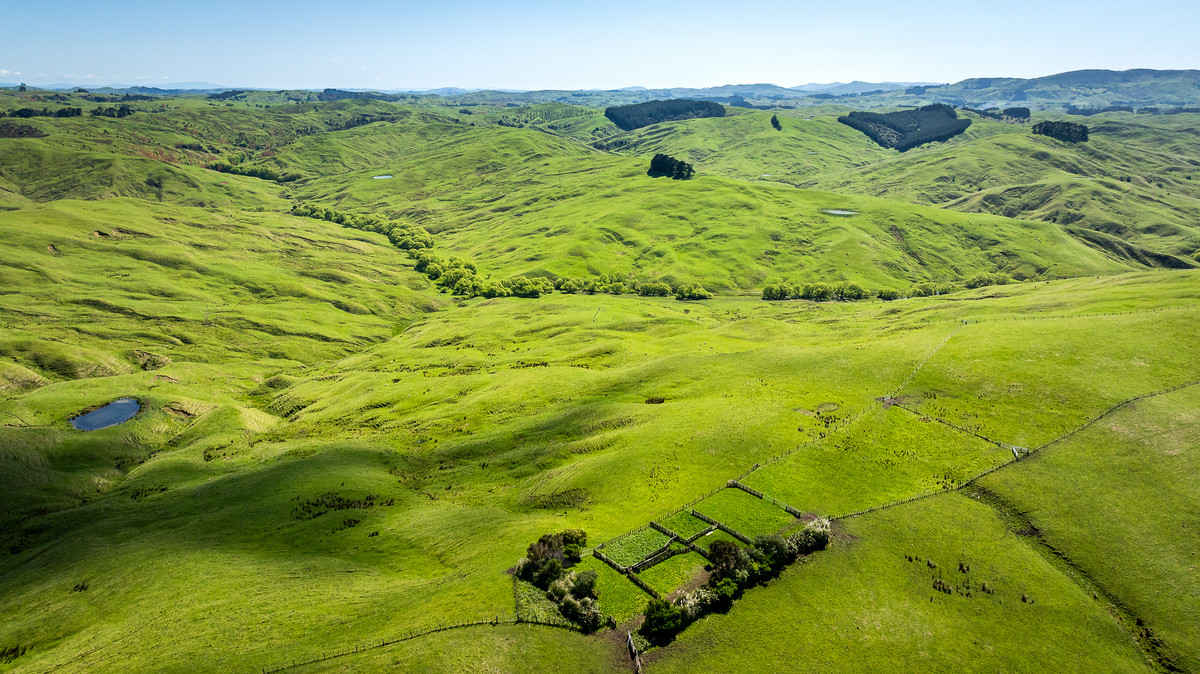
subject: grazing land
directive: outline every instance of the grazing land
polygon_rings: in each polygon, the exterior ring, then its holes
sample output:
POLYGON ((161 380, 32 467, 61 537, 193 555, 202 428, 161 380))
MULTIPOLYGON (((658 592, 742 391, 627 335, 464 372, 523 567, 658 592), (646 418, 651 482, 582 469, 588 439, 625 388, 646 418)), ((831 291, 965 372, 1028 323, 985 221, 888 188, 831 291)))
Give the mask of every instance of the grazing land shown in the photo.
MULTIPOLYGON (((679 113, 623 131, 602 108, 549 103, 511 107, 482 95, 358 97, 292 91, 173 95, 129 101, 0 90, 0 111, 47 108, 0 136, 0 585, 0 671, 241 670, 627 671, 626 633, 637 635, 651 594, 681 602, 719 581, 713 551, 831 522, 828 546, 737 588, 736 597, 642 654, 647 671, 694 671, 717 662, 751 670, 815 669, 1003 670, 1198 671, 1196 540, 1200 331, 1200 154, 1193 115, 1088 114, 1089 142, 1072 143, 1032 134, 1028 123, 958 110, 961 133, 899 153, 838 122, 850 107, 720 108, 724 116, 679 113), (574 579, 593 572, 602 627, 581 631, 517 566, 541 536, 577 528, 588 536, 574 579), (764 286, 855 283, 865 292, 854 301, 763 300, 764 286), (74 430, 69 419, 123 397, 142 405, 131 421, 95 431, 74 430), (647 176, 649 158, 663 152, 695 165, 690 181, 647 176), (682 286, 700 287, 711 299, 690 301, 682 286)), ((1033 107, 1031 122, 1084 119, 1033 107)))

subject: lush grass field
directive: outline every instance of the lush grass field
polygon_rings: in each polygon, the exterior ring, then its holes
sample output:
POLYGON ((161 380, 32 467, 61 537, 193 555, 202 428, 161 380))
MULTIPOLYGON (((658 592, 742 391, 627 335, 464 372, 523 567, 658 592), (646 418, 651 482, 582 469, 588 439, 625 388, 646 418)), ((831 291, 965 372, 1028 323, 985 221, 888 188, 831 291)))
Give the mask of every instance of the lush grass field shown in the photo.
POLYGON ((748 592, 726 615, 713 614, 690 627, 670 646, 649 655, 647 670, 689 672, 720 662, 724 667, 771 670, 857 671, 883 669, 899 671, 1042 671, 1049 668, 1101 671, 1148 671, 1148 665, 1130 638, 1105 609, 1008 530, 988 507, 955 493, 854 519, 839 527, 833 548, 785 571, 776 581, 748 592), (933 580, 939 577, 963 590, 947 595, 933 589, 933 580), (959 571, 960 560, 971 567, 967 573, 959 571), (984 582, 994 591, 989 594, 981 589, 984 582), (1034 603, 1021 602, 1023 593, 1034 603))
MULTIPOLYGON (((452 622, 516 617, 511 568, 539 535, 577 527, 624 565, 666 544, 651 519, 689 536, 706 525, 679 509, 759 464, 744 482, 807 513, 835 516, 957 486, 1012 457, 988 439, 1036 448, 1128 399, 1196 379, 1200 271, 1144 271, 1135 257, 1083 243, 1058 224, 938 209, 940 201, 840 184, 835 194, 752 180, 755 171, 867 181, 868 167, 891 161, 832 120, 785 117, 778 133, 756 112, 640 129, 618 153, 579 143, 614 139, 605 122, 562 106, 465 113, 362 101, 289 105, 267 99, 222 104, 193 98, 143 105, 127 119, 28 119, 46 139, 0 139, 0 558, 0 649, 27 649, 0 671, 239 670, 273 666, 452 622), (591 294, 467 300, 438 291, 385 236, 285 214, 296 201, 378 214, 428 227, 439 255, 472 257, 486 276, 627 273, 646 278, 700 281, 723 293, 706 302, 591 294), (846 303, 764 302, 753 293, 766 281, 853 280, 876 289, 1000 270, 1039 280, 916 299, 846 303), (144 410, 129 423, 88 434, 71 429, 68 418, 118 397, 137 397, 144 410), (687 183, 647 177, 641 153, 663 149, 696 159, 703 175, 687 183), (216 159, 300 174, 283 183, 202 169, 216 159), (811 150, 831 157, 819 174, 811 150)), ((694 669, 714 658, 750 669, 789 668, 796 645, 818 670, 909 664, 911 669, 1140 669, 1146 664, 1130 633, 1038 546, 1054 545, 1152 629, 1181 664, 1196 666, 1190 522, 1195 488, 1188 481, 1194 389, 1141 402, 980 482, 1039 526, 1046 543, 1029 546, 987 504, 954 493, 840 522, 834 546, 688 631, 654 656, 653 669, 694 669), (968 560, 971 583, 995 583, 995 593, 935 594, 930 567, 903 555, 935 560, 947 578, 968 560)), ((622 638, 518 625, 449 631, 311 667, 317 669, 423 668, 460 671, 619 670, 622 638)), ((753 537, 796 521, 778 506, 726 488, 694 507, 753 537)), ((579 567, 597 570, 601 611, 631 630, 647 594, 590 556, 579 567)), ((904 155, 917 164, 948 148, 985 164, 1002 143, 1033 147, 1005 125, 981 124, 962 140, 904 155)), ((702 564, 690 553, 646 570, 641 577, 664 593, 685 585, 702 564)), ((1182 255, 1189 231, 1138 227, 1128 245, 1167 241, 1182 255)), ((1156 158, 1163 185, 1187 180, 1156 158)), ((526 587, 523 604, 540 613, 549 607, 526 587)))
POLYGON ((1194 386, 1164 395, 1142 400, 1120 408, 1071 439, 1049 446, 1032 459, 987 477, 980 482, 1027 518, 1053 546, 1127 610, 1127 620, 1139 621, 1166 645, 1165 652, 1180 670, 1194 671, 1200 664, 1200 594, 1196 540, 1200 509, 1197 502, 1198 414, 1200 407, 1200 387, 1194 386))

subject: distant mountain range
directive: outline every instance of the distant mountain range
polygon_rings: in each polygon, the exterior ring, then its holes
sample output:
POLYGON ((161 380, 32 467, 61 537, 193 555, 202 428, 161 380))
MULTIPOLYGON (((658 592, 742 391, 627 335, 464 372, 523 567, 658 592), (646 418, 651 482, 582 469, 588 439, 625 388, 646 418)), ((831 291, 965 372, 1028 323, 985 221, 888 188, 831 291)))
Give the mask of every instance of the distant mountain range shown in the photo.
MULTIPOLYGON (((1164 70, 1136 69, 1123 71, 1101 70, 1081 70, 1034 78, 987 77, 966 79, 952 84, 921 82, 886 82, 812 83, 789 87, 765 83, 725 85, 701 88, 648 88, 636 86, 607 90, 485 90, 450 87, 422 90, 376 90, 349 88, 338 91, 366 94, 437 96, 462 105, 523 105, 558 102, 589 106, 606 106, 676 98, 708 100, 741 107, 800 107, 824 103, 839 103, 854 107, 908 107, 935 102, 980 108, 1022 105, 1043 109, 1126 107, 1190 107, 1200 105, 1200 70, 1164 70)), ((204 82, 167 83, 159 87, 133 86, 82 86, 92 92, 153 94, 164 95, 222 92, 231 88, 204 82)), ((81 85, 59 84, 35 87, 44 90, 72 90, 81 85)), ((267 88, 243 88, 238 91, 274 91, 267 88)), ((15 88, 17 83, 0 83, 0 87, 15 88)))

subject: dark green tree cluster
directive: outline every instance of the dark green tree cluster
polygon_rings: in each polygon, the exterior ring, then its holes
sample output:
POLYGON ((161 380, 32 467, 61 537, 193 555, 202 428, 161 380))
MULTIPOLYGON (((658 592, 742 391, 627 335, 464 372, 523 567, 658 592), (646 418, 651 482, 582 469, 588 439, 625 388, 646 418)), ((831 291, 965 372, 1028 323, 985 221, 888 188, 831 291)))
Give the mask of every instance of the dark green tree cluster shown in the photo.
POLYGON ((26 118, 39 117, 47 117, 62 118, 77 117, 82 115, 82 108, 74 107, 66 107, 53 110, 46 108, 40 109, 28 108, 24 108, 9 110, 7 113, 0 111, 0 117, 26 118))
POLYGON ((651 599, 647 605, 641 633, 653 643, 662 645, 669 642, 682 629, 709 612, 728 609, 733 601, 743 590, 775 577, 785 568, 799 557, 824 549, 829 543, 829 521, 824 519, 818 519, 808 524, 804 529, 789 536, 775 535, 758 536, 750 547, 744 547, 729 541, 716 541, 709 548, 710 578, 706 585, 693 592, 682 595, 673 602, 662 599, 651 599))
POLYGON ((283 183, 294 181, 300 178, 301 174, 290 172, 280 172, 267 167, 234 165, 227 162, 210 162, 205 168, 223 173, 246 176, 283 183))
POLYGON ((1062 141, 1075 143, 1088 141, 1088 127, 1085 125, 1061 121, 1044 121, 1034 124, 1031 130, 1033 134, 1051 137, 1062 141))
POLYGON ((114 107, 98 107, 94 108, 89 112, 93 116, 99 117, 122 118, 132 115, 135 111, 132 107, 126 104, 124 104, 114 107))
POLYGON ((570 569, 581 560, 581 554, 587 540, 586 532, 578 529, 569 529, 559 533, 543 535, 537 542, 528 545, 526 557, 519 561, 515 570, 517 577, 528 582, 545 591, 548 598, 555 602, 564 617, 578 624, 586 633, 600 628, 601 618, 596 589, 597 574, 593 569, 578 573, 570 569))
POLYGON ((1021 121, 1028 121, 1032 115, 1029 107, 1013 107, 1011 108, 1007 108, 1002 111, 1002 116, 1021 121))
POLYGON ((6 123, 0 125, 0 138, 42 138, 48 135, 33 126, 23 124, 16 124, 6 123))
POLYGON ((658 153, 652 159, 647 174, 652 177, 668 176, 678 180, 683 180, 690 179, 694 174, 694 169, 691 164, 681 160, 676 159, 666 154, 658 153))
POLYGON ((723 106, 716 102, 684 99, 652 101, 636 104, 610 107, 605 110, 605 116, 622 130, 628 131, 658 123, 696 118, 723 117, 726 113, 723 106))
POLYGON ((971 124, 970 119, 960 119, 952 106, 938 103, 911 110, 898 111, 884 114, 858 111, 839 117, 838 121, 860 131, 884 148, 894 148, 901 152, 926 143, 944 141, 964 132, 971 124))
POLYGON ((774 300, 803 299, 814 301, 852 301, 864 299, 869 296, 869 292, 856 283, 847 281, 834 284, 819 282, 793 286, 787 283, 771 284, 764 287, 762 294, 764 300, 774 300))
POLYGON ((777 131, 782 131, 782 127, 776 115, 773 114, 770 121, 773 128, 777 131))
POLYGON ((421 226, 397 221, 388 220, 379 216, 344 212, 318 206, 300 204, 294 207, 292 211, 294 215, 333 222, 348 228, 384 234, 394 246, 403 250, 414 251, 430 248, 434 245, 433 237, 421 226))

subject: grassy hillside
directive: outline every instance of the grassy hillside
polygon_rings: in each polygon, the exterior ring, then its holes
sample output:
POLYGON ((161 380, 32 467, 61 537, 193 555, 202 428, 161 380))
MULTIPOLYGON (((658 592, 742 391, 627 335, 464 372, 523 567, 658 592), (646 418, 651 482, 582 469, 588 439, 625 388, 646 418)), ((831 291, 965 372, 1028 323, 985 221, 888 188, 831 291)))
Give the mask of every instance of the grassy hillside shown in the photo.
POLYGON ((1029 277, 1117 271, 1124 267, 1046 225, 981 216, 969 216, 888 202, 703 176, 690 181, 649 178, 643 161, 597 152, 533 130, 434 124, 373 125, 333 135, 305 139, 272 160, 287 170, 319 170, 327 175, 299 182, 291 190, 300 200, 352 211, 383 212, 417 223, 437 235, 439 249, 478 261, 488 274, 590 276, 615 272, 674 282, 694 280, 716 289, 755 289, 768 279, 849 279, 874 287, 905 287, 916 280, 953 279, 995 269, 1029 277), (309 155, 322 157, 321 163, 302 165, 294 162, 309 155), (852 218, 825 213, 830 209, 856 211, 852 218))
MULTIPOLYGON (((133 425, 96 432, 94 438, 142 443, 145 462, 119 469, 74 508, 43 516, 29 510, 9 538, 3 585, 6 641, 32 646, 22 665, 46 667, 90 650, 78 663, 92 669, 137 648, 136 668, 161 666, 163 659, 222 666, 261 666, 292 654, 310 656, 333 644, 367 643, 428 624, 512 615, 512 586, 503 572, 540 531, 579 525, 598 542, 663 515, 761 461, 762 487, 806 509, 836 513, 938 488, 947 471, 959 481, 1001 457, 980 461, 969 442, 936 457, 898 453, 891 420, 909 424, 898 407, 857 421, 868 441, 837 433, 779 463, 771 459, 823 435, 817 408, 848 418, 899 386, 947 335, 955 334, 910 386, 952 391, 955 364, 970 367, 955 345, 972 352, 970 335, 1007 335, 1030 351, 1057 348, 1060 368, 1051 381, 1071 404, 1042 412, 1007 396, 996 400, 996 419, 1033 420, 1047 435, 1090 418, 1115 398, 1178 382, 1196 344, 1170 321, 1194 321, 1195 308, 1136 315, 1149 333, 1180 336, 1134 362, 1101 382, 1090 376, 1094 339, 1062 344, 1060 321, 1031 321, 1023 334, 996 320, 1038 305, 1059 315, 1099 313, 1092 328, 1111 325, 1104 314, 1136 305, 1195 306, 1194 278, 1150 276, 1118 281, 1013 286, 952 298, 863 307, 733 300, 704 304, 583 296, 540 302, 474 300, 463 307, 430 315, 389 341, 324 366, 285 369, 289 377, 271 380, 242 364, 211 367, 230 375, 201 377, 183 358, 154 373, 92 380, 53 382, 9 399, 4 408, 39 428, 8 428, 16 466, 36 466, 74 455, 78 435, 61 429, 65 415, 83 405, 83 392, 144 396, 157 411, 133 425), (369 504, 298 520, 296 508, 327 493, 352 500, 377 495, 369 504), (182 588, 203 586, 206 594, 168 614, 159 608, 182 588), (772 474, 821 489, 797 494, 773 487, 772 474), (207 403, 186 420, 174 421, 168 409, 191 400, 207 403), (151 623, 123 646, 104 635, 151 623), (220 627, 204 618, 214 609, 234 618, 220 627), (214 654, 203 646, 215 640, 237 646, 214 654), (227 406, 207 394, 218 381, 227 406), (124 590, 133 576, 155 582, 124 590), (170 650, 140 648, 169 638, 170 650), (652 395, 667 398, 664 405, 644 405, 652 395), (84 580, 90 589, 71 594, 70 587, 84 580)), ((1011 397, 1005 375, 1026 382, 1015 358, 996 361, 993 375, 1011 397)), ((1095 638, 1120 652, 1119 632, 1098 628, 1095 638)), ((1043 596, 1057 596, 1062 579, 1033 584, 1043 596)), ((1035 401, 1046 395, 1028 382, 1022 394, 1035 401)), ((730 516, 717 503, 697 506, 730 516)), ((1067 615, 1084 605, 1066 603, 1067 615)))
MULTIPOLYGON (((733 477, 808 514, 836 517, 834 543, 647 656, 651 668, 690 670, 715 658, 758 669, 787 667, 777 643, 799 644, 818 670, 907 663, 910 669, 962 669, 965 653, 982 668, 1068 667, 1128 671, 1195 663, 1188 539, 1191 388, 1156 395, 1195 380, 1200 270, 1136 270, 1162 262, 1118 247, 1173 244, 1182 254, 1192 232, 1139 225, 1107 248, 1059 223, 939 209, 959 197, 918 198, 938 158, 1001 167, 1029 185, 1061 179, 1020 159, 1040 152, 1094 171, 1157 166, 1148 185, 1181 186, 1189 141, 1158 145, 1152 132, 1130 127, 1152 160, 1112 144, 1063 149, 1019 136, 1020 127, 978 122, 959 140, 906 153, 903 164, 832 119, 784 117, 780 133, 758 112, 646 127, 617 150, 591 146, 614 131, 565 105, 468 114, 364 100, 295 104, 186 98, 145 102, 128 118, 31 118, 46 138, 0 140, 0 671, 252 670, 314 660, 307 670, 625 670, 624 632, 636 630, 646 593, 594 557, 601 607, 620 627, 593 635, 515 621, 551 615, 546 599, 508 574, 532 542, 545 533, 581 527, 615 559, 632 564, 665 543, 650 521, 695 534, 705 528, 685 504, 751 537, 799 524, 785 509, 725 485, 733 477), (426 226, 438 255, 472 258, 488 276, 632 274, 643 278, 701 282, 720 293, 709 301, 559 293, 537 298, 457 298, 435 287, 385 235, 287 214, 299 202, 426 226), (1004 270, 1027 281, 890 302, 765 302, 754 293, 765 281, 851 280, 875 289, 981 273, 1004 270), (143 410, 130 422, 94 432, 74 431, 69 418, 119 397, 138 398, 143 410), (687 182, 647 177, 645 153, 660 150, 697 160, 701 175, 687 182), (284 182, 216 172, 204 167, 212 161, 299 174, 284 182), (799 189, 761 177, 769 172, 844 183, 842 192, 799 189), (934 577, 951 578, 962 592, 933 592, 934 577), (426 633, 461 621, 498 623, 426 633), (1012 445, 1040 450, 1013 463, 1012 445), (867 195, 870 175, 891 198, 867 195), (924 500, 852 516, 919 496, 924 500)), ((639 574, 667 596, 702 582, 703 558, 691 551, 639 574)), ((1128 212, 1187 219, 1183 208, 1125 199, 1128 212)), ((972 195, 997 187, 981 176, 972 195)), ((731 534, 699 538, 702 549, 731 534)))
POLYGON ((1194 264, 1200 248, 1200 233, 1195 224, 1200 216, 1200 168, 1194 159, 1198 151, 1193 115, 1152 116, 1117 113, 1074 119, 1092 128, 1092 141, 1076 145, 1030 134, 1029 125, 1004 123, 964 112, 974 123, 962 136, 899 153, 878 147, 863 135, 836 122, 836 114, 778 113, 783 131, 776 131, 768 124, 771 113, 755 112, 723 118, 653 126, 607 140, 604 147, 647 156, 661 151, 694 162, 700 171, 749 180, 769 180, 840 193, 868 194, 906 202, 934 205, 970 213, 988 213, 1063 225, 1082 242, 1104 254, 1136 265, 1173 266, 1194 264))

